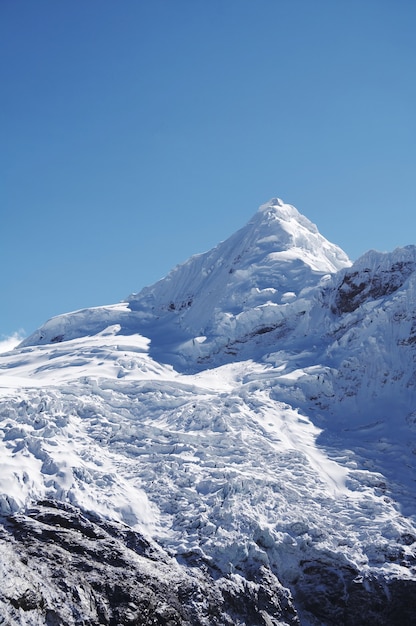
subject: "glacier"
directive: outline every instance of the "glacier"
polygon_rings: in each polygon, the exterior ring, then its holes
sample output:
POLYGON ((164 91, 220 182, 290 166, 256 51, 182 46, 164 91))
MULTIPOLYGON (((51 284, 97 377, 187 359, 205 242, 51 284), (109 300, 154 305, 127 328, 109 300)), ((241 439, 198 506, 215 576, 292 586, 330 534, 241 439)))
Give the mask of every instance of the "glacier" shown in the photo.
POLYGON ((51 319, 13 350, 0 355, 0 624, 172 624, 306 625, 413 624, 416 607, 415 431, 416 427, 416 247, 409 246, 386 253, 370 251, 353 263, 295 208, 276 198, 261 206, 247 225, 212 250, 192 257, 155 284, 127 297, 123 303, 71 312, 51 319))

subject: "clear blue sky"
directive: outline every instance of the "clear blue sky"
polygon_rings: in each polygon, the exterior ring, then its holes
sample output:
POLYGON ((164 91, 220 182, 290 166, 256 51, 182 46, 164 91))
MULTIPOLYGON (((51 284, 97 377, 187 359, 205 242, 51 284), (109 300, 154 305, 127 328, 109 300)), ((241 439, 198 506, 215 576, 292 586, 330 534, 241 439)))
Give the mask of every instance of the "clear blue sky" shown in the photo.
POLYGON ((410 0, 164 0, 0 0, 1 165, 0 338, 22 328, 28 334, 51 316, 74 309, 116 302, 162 277, 175 265, 225 239, 248 221, 259 205, 276 195, 293 204, 319 227, 320 232, 355 258, 370 248, 386 250, 416 242, 416 1, 410 0))

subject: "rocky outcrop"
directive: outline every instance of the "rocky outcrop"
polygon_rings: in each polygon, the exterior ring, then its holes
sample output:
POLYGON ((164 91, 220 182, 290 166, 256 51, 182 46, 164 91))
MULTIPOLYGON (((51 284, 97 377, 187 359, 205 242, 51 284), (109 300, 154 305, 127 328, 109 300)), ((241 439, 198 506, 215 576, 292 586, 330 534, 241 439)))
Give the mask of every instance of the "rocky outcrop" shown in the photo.
POLYGON ((333 558, 319 558, 300 562, 298 578, 292 584, 293 596, 267 567, 247 563, 247 570, 225 576, 210 562, 197 553, 182 555, 179 561, 154 543, 125 526, 82 513, 72 506, 45 500, 26 513, 15 514, 4 520, 0 532, 1 552, 0 624, 15 626, 20 624, 54 626, 138 625, 145 626, 212 626, 217 625, 276 626, 310 624, 325 626, 363 626, 368 623, 386 626, 411 626, 416 610, 416 580, 384 579, 361 573, 355 568, 333 558))
POLYGON ((379 626, 409 626, 414 623, 414 617, 416 609, 416 581, 399 579, 388 580, 372 575, 360 573, 353 567, 324 560, 306 561, 301 564, 299 579, 296 584, 295 597, 295 604, 308 623, 330 626, 365 626, 372 624, 379 626))
POLYGON ((246 624, 251 626, 294 625, 299 624, 289 593, 270 572, 262 568, 247 572, 247 577, 239 575, 222 576, 215 566, 195 554, 184 555, 179 562, 156 545, 125 526, 98 519, 95 515, 83 514, 74 507, 46 500, 27 512, 8 516, 0 532, 1 549, 0 624, 11 626, 30 624, 53 626, 139 625, 148 626, 196 626, 246 624))
POLYGON ((343 314, 353 312, 366 301, 373 301, 390 295, 400 289, 415 270, 416 266, 414 247, 408 246, 395 254, 385 254, 369 252, 350 268, 344 271, 340 283, 336 286, 335 301, 331 308, 333 314, 343 314))

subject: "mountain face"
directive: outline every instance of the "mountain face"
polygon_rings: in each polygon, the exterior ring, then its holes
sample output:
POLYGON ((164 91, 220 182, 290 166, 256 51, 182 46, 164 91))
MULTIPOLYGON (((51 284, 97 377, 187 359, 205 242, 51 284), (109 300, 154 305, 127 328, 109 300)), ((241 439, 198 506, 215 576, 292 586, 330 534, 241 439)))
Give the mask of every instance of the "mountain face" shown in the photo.
POLYGON ((372 250, 352 264, 343 252, 320 235, 316 227, 291 206, 275 198, 260 208, 248 225, 209 252, 192 257, 154 285, 128 297, 124 303, 75 312, 53 318, 10 353, 0 355, 0 624, 55 625, 131 624, 180 625, 413 625, 416 606, 415 432, 416 428, 416 247, 409 246, 385 255, 372 250))

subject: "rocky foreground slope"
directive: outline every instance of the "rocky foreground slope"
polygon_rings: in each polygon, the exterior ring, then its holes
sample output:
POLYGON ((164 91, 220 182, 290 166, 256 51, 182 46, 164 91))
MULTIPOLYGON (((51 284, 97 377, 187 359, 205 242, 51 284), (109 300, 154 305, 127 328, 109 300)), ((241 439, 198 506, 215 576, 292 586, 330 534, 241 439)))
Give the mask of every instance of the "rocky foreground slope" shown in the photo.
POLYGON ((307 625, 413 624, 416 607, 416 573, 415 470, 416 248, 411 246, 386 254, 370 251, 354 264, 294 208, 276 199, 261 207, 249 224, 211 251, 191 258, 161 281, 119 304, 74 312, 50 320, 12 352, 0 356, 0 624, 74 624, 307 625))

